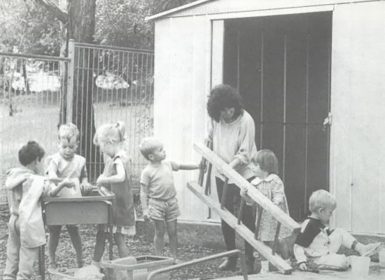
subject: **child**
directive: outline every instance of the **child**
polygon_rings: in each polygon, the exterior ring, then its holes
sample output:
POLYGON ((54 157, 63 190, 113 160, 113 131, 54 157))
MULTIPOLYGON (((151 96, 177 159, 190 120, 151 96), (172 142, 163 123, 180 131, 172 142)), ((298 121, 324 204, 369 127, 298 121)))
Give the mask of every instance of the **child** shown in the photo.
POLYGON ((142 172, 140 181, 141 185, 141 200, 144 218, 146 221, 150 218, 154 221, 155 227, 155 234, 154 239, 155 251, 157 255, 161 255, 164 247, 164 238, 165 230, 167 230, 169 238, 171 254, 176 261, 177 257, 177 218, 180 214, 176 196, 176 190, 174 184, 172 171, 183 170, 189 170, 198 169, 199 165, 187 164, 180 164, 170 161, 164 161, 166 154, 162 143, 158 140, 154 138, 144 138, 139 147, 142 154, 150 163, 146 166, 142 172))
POLYGON ((38 176, 43 174, 44 170, 43 165, 44 150, 36 141, 30 141, 19 150, 18 157, 22 167, 11 169, 7 174, 7 179, 5 185, 8 192, 8 202, 10 209, 10 219, 8 225, 7 258, 2 280, 11 280, 18 279, 23 280, 32 278, 34 262, 38 260, 39 247, 46 243, 45 234, 40 198, 48 189, 43 176, 38 176))
MULTIPOLYGON (((50 157, 47 171, 49 180, 52 182, 57 183, 50 192, 50 196, 67 197, 80 197, 82 194, 82 190, 86 190, 90 188, 87 177, 86 162, 85 158, 79 155, 75 154, 78 146, 79 136, 79 132, 76 126, 71 123, 60 125, 58 133, 58 145, 59 151, 50 157)), ((56 262, 55 253, 59 242, 59 238, 61 230, 61 225, 56 225, 54 226, 49 226, 49 230, 50 234, 49 239, 49 255, 51 268, 56 269, 57 265, 56 262)), ((78 267, 83 267, 82 250, 82 246, 79 231, 77 225, 66 225, 69 234, 74 248, 76 252, 77 262, 78 267)))
POLYGON ((362 256, 372 256, 379 248, 381 243, 374 243, 365 245, 358 242, 353 236, 343 229, 339 228, 333 230, 328 227, 330 218, 336 207, 336 200, 330 193, 324 190, 317 190, 310 195, 309 204, 309 208, 311 215, 303 222, 300 234, 298 235, 294 245, 294 254, 298 264, 299 269, 304 271, 308 270, 308 262, 310 261, 316 264, 319 269, 331 269, 344 270, 348 268, 350 264, 349 258, 342 254, 336 254, 341 246, 355 250, 362 256))
MULTIPOLYGON (((254 186, 285 213, 289 214, 289 211, 283 183, 277 174, 278 174, 278 160, 275 154, 270 150, 265 149, 257 152, 256 158, 254 160, 256 178, 250 182, 254 186)), ((257 206, 256 209, 256 217, 260 216, 258 212, 263 211, 259 221, 260 225, 257 239, 262 241, 272 248, 274 240, 278 222, 271 214, 257 206)), ((283 226, 280 231, 279 240, 285 238, 291 235, 290 230, 283 226)), ((257 205, 246 193, 245 190, 241 190, 241 196, 245 198, 248 204, 257 205)), ((288 258, 287 254, 284 250, 284 243, 279 243, 279 251, 283 258, 288 258)), ((255 223, 258 224, 258 217, 255 223)))
MULTIPOLYGON (((114 240, 118 248, 118 253, 120 258, 128 256, 129 252, 125 242, 125 235, 134 236, 136 232, 135 225, 135 212, 133 198, 132 187, 130 184, 131 169, 130 164, 131 162, 123 148, 125 141, 125 128, 123 122, 118 122, 113 124, 107 124, 103 125, 97 129, 94 139, 94 143, 99 146, 107 161, 103 172, 97 180, 97 186, 107 186, 115 195, 115 200, 112 208, 114 240)), ((99 225, 96 240, 93 262, 95 266, 100 267, 100 261, 104 252, 106 236, 106 230, 104 226, 99 225)))

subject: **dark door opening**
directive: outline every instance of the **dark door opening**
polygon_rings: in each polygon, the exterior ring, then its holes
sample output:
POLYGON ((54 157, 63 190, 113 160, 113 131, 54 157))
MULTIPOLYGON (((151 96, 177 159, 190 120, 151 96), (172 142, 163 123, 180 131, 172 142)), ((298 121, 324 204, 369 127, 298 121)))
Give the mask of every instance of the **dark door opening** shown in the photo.
POLYGON ((271 149, 276 153, 280 164, 280 177, 284 180, 291 216, 297 220, 302 220, 308 213, 308 198, 315 189, 329 189, 329 128, 322 125, 330 110, 331 31, 332 13, 322 13, 300 14, 243 19, 225 20, 224 62, 223 81, 237 88, 243 97, 246 110, 253 116, 256 124, 256 141, 258 149, 271 149))

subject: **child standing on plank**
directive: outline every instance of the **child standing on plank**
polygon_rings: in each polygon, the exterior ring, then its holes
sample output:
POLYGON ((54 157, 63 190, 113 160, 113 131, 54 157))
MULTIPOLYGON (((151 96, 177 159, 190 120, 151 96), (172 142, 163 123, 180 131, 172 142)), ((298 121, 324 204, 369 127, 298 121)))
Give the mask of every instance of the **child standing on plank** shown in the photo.
POLYGON ((18 157, 22 167, 14 168, 7 172, 7 178, 5 184, 7 192, 8 204, 10 208, 10 219, 8 225, 7 257, 2 279, 7 280, 27 280, 32 279, 33 269, 34 264, 38 259, 39 247, 46 243, 44 226, 40 199, 46 192, 48 187, 43 176, 44 170, 43 164, 44 150, 36 141, 30 141, 19 150, 18 157))
POLYGON ((145 220, 152 219, 155 225, 155 234, 154 239, 155 253, 160 256, 164 247, 164 234, 167 229, 170 245, 170 250, 173 258, 177 260, 177 218, 180 214, 176 195, 176 191, 173 179, 172 171, 197 169, 200 167, 195 164, 178 164, 172 161, 165 161, 166 153, 161 142, 154 138, 144 138, 139 147, 142 154, 150 163, 146 166, 142 172, 140 181, 141 185, 141 203, 145 220))
MULTIPOLYGON (((58 135, 58 142, 59 151, 50 157, 47 171, 49 180, 54 183, 54 187, 50 190, 50 196, 65 197, 78 197, 82 196, 82 191, 86 191, 92 187, 89 185, 88 180, 86 166, 86 159, 76 153, 79 139, 79 132, 76 126, 71 123, 60 125, 58 135)), ((61 229, 61 225, 56 225, 54 226, 49 226, 50 235, 49 238, 49 251, 50 267, 54 269, 57 268, 56 257, 56 250, 58 246, 61 229)), ((69 234, 74 248, 76 252, 77 263, 78 267, 83 267, 82 248, 81 239, 77 225, 66 225, 69 234)))
POLYGON ((357 251, 362 256, 370 256, 377 252, 380 247, 381 243, 373 243, 365 245, 359 242, 349 233, 341 228, 331 229, 328 227, 330 218, 337 205, 335 199, 330 193, 325 190, 317 190, 310 195, 309 204, 309 208, 311 215, 303 222, 300 234, 298 235, 294 245, 294 253, 299 269, 306 271, 309 267, 309 262, 315 263, 319 269, 329 269, 344 270, 348 268, 350 264, 350 259, 346 255, 337 253, 341 246, 357 251))
MULTIPOLYGON (((109 188, 115 195, 115 199, 113 203, 113 230, 115 243, 117 244, 118 252, 120 258, 128 256, 129 252, 125 242, 125 236, 133 236, 136 234, 135 221, 135 211, 133 199, 132 187, 130 180, 132 172, 131 167, 131 161, 124 149, 125 137, 125 127, 123 122, 103 125, 97 129, 94 139, 94 143, 100 147, 106 161, 104 170, 97 180, 97 185, 109 188)), ((104 253, 106 237, 106 227, 99 224, 97 234, 93 262, 95 266, 100 267, 100 261, 104 253)))
MULTIPOLYGON (((278 174, 278 160, 275 154, 270 150, 265 149, 257 152, 256 158, 254 160, 256 178, 251 181, 251 184, 270 200, 284 212, 289 214, 287 199, 285 194, 284 185, 278 174)), ((271 248, 273 245, 278 222, 274 217, 254 202, 247 194, 245 190, 241 190, 241 196, 245 198, 248 204, 257 206, 256 209, 256 217, 260 215, 260 220, 256 219, 256 225, 259 225, 258 235, 257 239, 262 241, 271 248)), ((281 240, 291 235, 290 230, 283 226, 280 231, 279 239, 281 240)), ((288 258, 288 252, 284 252, 284 243, 279 243, 279 252, 284 258, 288 258)))

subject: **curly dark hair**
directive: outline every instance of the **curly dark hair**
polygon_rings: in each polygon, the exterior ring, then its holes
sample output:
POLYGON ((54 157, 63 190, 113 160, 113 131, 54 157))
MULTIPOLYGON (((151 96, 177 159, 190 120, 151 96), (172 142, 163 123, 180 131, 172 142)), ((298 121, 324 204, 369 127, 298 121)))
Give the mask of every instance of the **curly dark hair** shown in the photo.
POLYGON ((21 148, 18 153, 19 162, 24 166, 25 166, 31 163, 35 160, 38 159, 39 161, 44 157, 45 153, 44 149, 35 141, 28 141, 28 143, 21 148))
POLYGON ((242 102, 242 98, 234 88, 229 85, 221 84, 216 86, 211 90, 209 98, 207 104, 207 109, 209 116, 217 122, 219 122, 220 118, 220 112, 226 108, 235 108, 234 118, 236 118, 242 113, 243 109, 242 102))

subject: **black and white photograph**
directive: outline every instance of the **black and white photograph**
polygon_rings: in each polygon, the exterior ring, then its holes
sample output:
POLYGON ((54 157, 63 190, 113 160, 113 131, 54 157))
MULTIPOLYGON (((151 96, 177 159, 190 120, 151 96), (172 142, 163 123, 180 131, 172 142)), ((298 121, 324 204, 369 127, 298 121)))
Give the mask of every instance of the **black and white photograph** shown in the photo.
POLYGON ((248 280, 278 280, 385 279, 385 147, 385 23, 385 0, 0 0, 0 280, 248 280))

